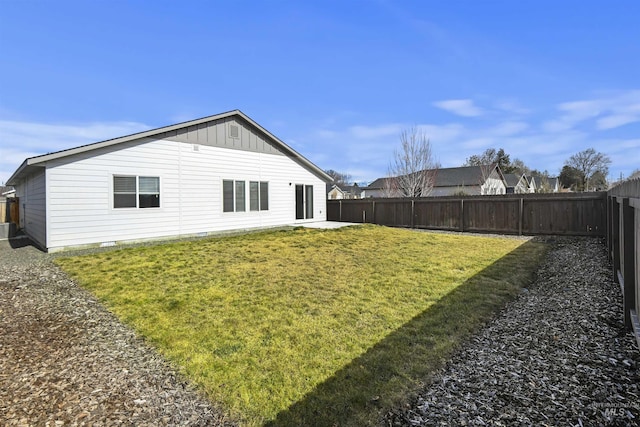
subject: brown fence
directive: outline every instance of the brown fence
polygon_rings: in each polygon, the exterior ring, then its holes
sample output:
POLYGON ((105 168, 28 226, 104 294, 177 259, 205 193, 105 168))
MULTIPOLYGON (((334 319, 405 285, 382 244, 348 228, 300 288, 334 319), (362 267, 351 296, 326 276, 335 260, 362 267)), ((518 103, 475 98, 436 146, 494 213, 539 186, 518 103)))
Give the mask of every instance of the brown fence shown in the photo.
POLYGON ((0 197, 0 223, 5 223, 10 221, 10 213, 9 202, 6 198, 2 197, 0 197))
POLYGON ((633 331, 640 347, 640 323, 638 317, 640 310, 640 178, 635 180, 627 181, 613 188, 607 193, 608 223, 607 235, 608 253, 612 264, 614 280, 620 284, 623 294, 624 319, 626 328, 633 331))
POLYGON ((519 195, 447 197, 412 199, 393 199, 327 200, 327 220, 332 221, 363 223, 370 223, 391 226, 443 230, 515 234, 538 235, 606 236, 607 230, 607 192, 591 193, 531 194, 519 195))

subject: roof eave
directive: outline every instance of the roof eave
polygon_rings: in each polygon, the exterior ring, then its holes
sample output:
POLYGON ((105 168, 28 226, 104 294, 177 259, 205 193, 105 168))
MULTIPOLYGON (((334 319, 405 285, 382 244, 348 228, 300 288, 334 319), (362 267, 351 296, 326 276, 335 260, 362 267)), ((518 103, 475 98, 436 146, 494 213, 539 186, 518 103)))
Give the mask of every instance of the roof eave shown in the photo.
POLYGON ((14 181, 19 179, 28 166, 35 166, 42 165, 48 161, 66 157, 139 139, 151 137, 156 135, 199 124, 222 119, 236 115, 241 117, 273 140, 294 158, 324 181, 328 183, 334 180, 322 170, 296 151, 238 109, 231 111, 163 127, 103 141, 88 144, 77 147, 37 156, 27 158, 8 180, 7 184, 12 186, 14 181))
POLYGON ((15 186, 22 180, 22 176, 29 167, 33 164, 32 161, 33 158, 26 158, 18 168, 9 178, 6 182, 6 185, 15 186))

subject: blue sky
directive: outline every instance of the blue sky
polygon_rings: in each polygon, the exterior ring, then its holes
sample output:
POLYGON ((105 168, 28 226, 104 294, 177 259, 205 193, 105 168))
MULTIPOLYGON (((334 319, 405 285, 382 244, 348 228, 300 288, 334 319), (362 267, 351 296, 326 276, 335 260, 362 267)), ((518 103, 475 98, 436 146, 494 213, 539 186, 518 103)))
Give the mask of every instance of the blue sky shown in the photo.
POLYGON ((611 157, 610 180, 640 168, 640 1, 210 1, 0 1, 0 182, 4 182, 25 158, 239 108, 320 167, 350 173, 356 181, 371 181, 385 174, 402 130, 416 125, 428 135, 442 167, 460 166, 468 156, 498 147, 534 168, 557 174, 568 157, 591 146, 611 157))

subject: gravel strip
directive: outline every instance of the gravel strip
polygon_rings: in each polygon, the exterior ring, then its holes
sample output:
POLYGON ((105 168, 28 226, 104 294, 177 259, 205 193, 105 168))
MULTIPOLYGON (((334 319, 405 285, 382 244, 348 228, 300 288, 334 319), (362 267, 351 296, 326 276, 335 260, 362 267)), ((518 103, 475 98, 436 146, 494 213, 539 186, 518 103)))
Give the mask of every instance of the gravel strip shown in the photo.
POLYGON ((640 425, 640 353, 631 334, 625 334, 622 321, 622 299, 619 285, 613 283, 606 256, 606 249, 601 240, 584 238, 566 239, 558 239, 548 258, 538 271, 535 283, 528 288, 493 321, 460 350, 447 365, 418 396, 409 407, 399 409, 388 414, 386 424, 390 426, 455 425, 490 426, 518 426, 522 425, 575 426, 640 425))
POLYGON ((15 426, 170 426, 218 426, 231 425, 211 403, 190 386, 171 366, 129 328, 123 325, 90 294, 79 287, 51 263, 50 256, 36 250, 26 239, 0 243, 0 425, 15 426))

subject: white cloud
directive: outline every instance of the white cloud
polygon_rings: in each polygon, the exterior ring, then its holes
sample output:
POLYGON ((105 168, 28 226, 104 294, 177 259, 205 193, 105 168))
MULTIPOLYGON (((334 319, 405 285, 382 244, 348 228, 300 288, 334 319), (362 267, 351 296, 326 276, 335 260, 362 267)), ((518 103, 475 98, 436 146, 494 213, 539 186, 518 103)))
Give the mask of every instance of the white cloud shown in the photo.
POLYGON ((72 125, 64 124, 53 124, 19 121, 0 120, 0 182, 6 181, 10 176, 26 158, 70 148, 90 143, 127 135, 148 129, 150 126, 134 122, 101 122, 72 125))
POLYGON ((624 125, 640 121, 640 115, 624 114, 616 114, 614 115, 609 115, 601 118, 596 121, 596 127, 601 130, 613 129, 624 125))
POLYGON ((590 120, 594 120, 593 127, 598 130, 607 130, 617 128, 631 123, 640 122, 640 91, 635 90, 620 93, 610 94, 589 100, 567 102, 557 105, 557 109, 563 113, 560 117, 545 122, 542 126, 545 131, 552 132, 560 132, 572 129, 583 123, 590 124, 590 120))
POLYGON ((434 102, 433 105, 439 108, 460 116, 465 117, 475 117, 483 115, 484 111, 480 108, 474 105, 473 100, 469 99, 456 99, 452 100, 446 100, 434 102))
MULTIPOLYGON (((481 121, 466 119, 463 115, 451 123, 424 122, 415 126, 420 131, 425 133, 431 141, 436 159, 445 167, 460 166, 469 156, 480 153, 489 148, 504 148, 512 159, 519 158, 531 168, 548 171, 554 175, 559 173, 564 163, 571 155, 591 147, 610 156, 612 160, 611 177, 617 177, 621 171, 626 175, 639 166, 640 141, 636 139, 621 137, 617 139, 605 138, 603 131, 637 121, 640 111, 640 91, 630 91, 626 93, 607 94, 546 106, 536 106, 535 110, 526 108, 515 102, 490 102, 492 109, 487 111, 481 121)), ((394 150, 398 147, 400 131, 414 126, 409 123, 390 122, 371 125, 355 123, 341 127, 322 124, 322 132, 312 132, 304 134, 309 146, 331 151, 331 155, 324 158, 320 166, 350 173, 356 181, 369 181, 385 175, 394 150)), ((441 101, 439 107, 455 108, 459 112, 464 112, 464 108, 472 108, 465 113, 479 113, 471 100, 452 100, 457 102, 441 101)))

